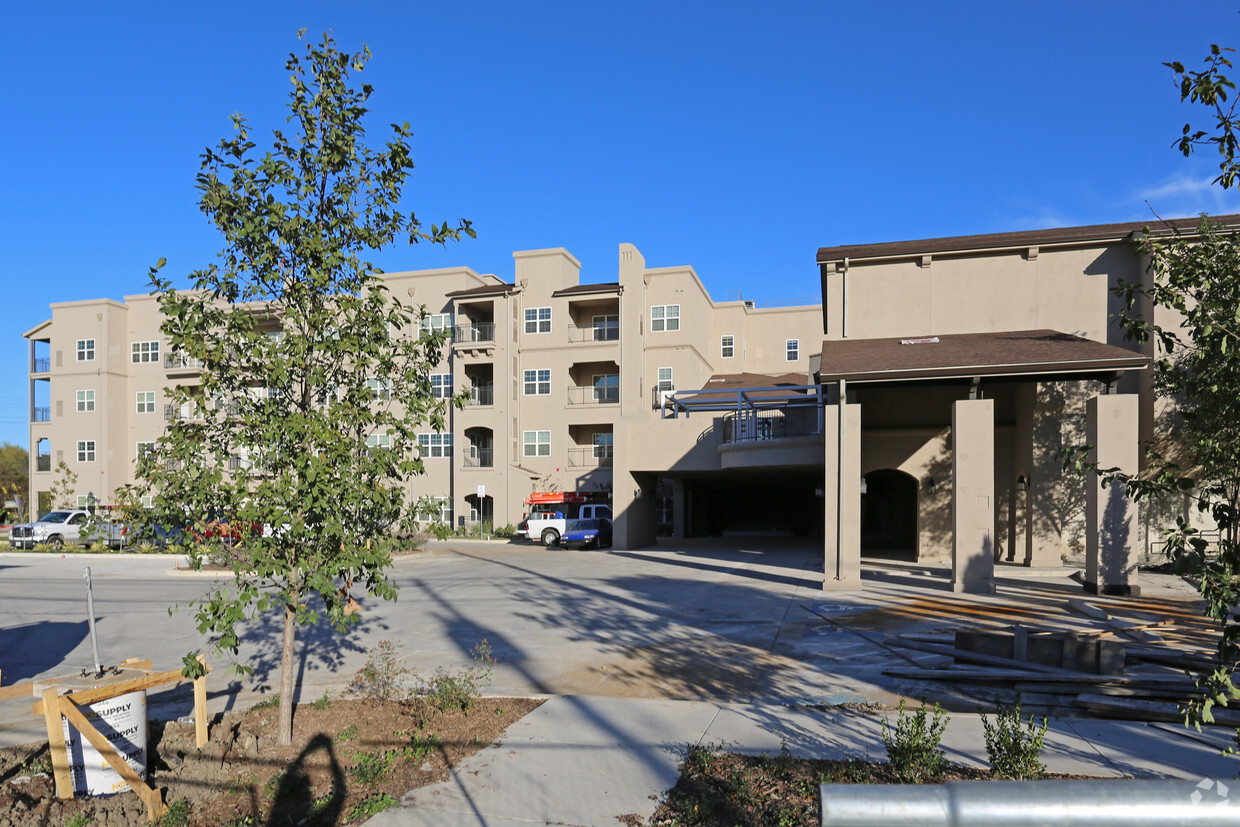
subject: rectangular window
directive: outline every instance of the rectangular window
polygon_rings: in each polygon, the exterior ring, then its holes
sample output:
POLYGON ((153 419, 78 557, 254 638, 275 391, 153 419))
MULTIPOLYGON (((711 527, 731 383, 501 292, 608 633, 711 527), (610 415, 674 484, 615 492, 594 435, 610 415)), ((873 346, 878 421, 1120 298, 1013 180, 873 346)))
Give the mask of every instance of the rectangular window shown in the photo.
POLYGON ((613 314, 611 315, 599 315, 592 318, 593 337, 595 341, 616 341, 619 337, 618 315, 613 314))
POLYGON ((650 328, 651 332, 665 332, 676 331, 680 329, 680 305, 673 305, 651 306, 651 323, 650 328))
POLYGON ((674 390, 673 375, 673 369, 670 367, 660 367, 658 370, 658 391, 670 391, 674 390))
POLYGON ((391 445, 391 435, 386 433, 381 434, 372 434, 366 437, 366 445, 368 449, 390 449, 391 445))
POLYGON ((527 308, 524 312, 525 325, 524 330, 526 334, 545 333, 551 333, 551 307, 541 307, 539 308, 527 308))
POLYGON ((153 495, 144 495, 140 497, 140 505, 145 508, 153 508, 153 495))
POLYGON ((96 443, 92 440, 86 440, 82 441, 77 441, 77 462, 94 462, 96 459, 96 443))
POLYGON ((429 314, 420 321, 420 331, 423 335, 446 332, 451 334, 453 330, 453 315, 449 313, 442 314, 429 314))
POLYGON ((152 441, 140 442, 136 443, 136 457, 138 461, 141 461, 144 456, 149 452, 154 452, 156 443, 152 441))
POLYGON ((432 397, 439 399, 447 399, 451 398, 453 391, 453 387, 452 374, 431 374, 430 378, 432 397))
POLYGON ((133 342, 131 345, 131 363, 146 363, 159 361, 159 341, 147 341, 145 342, 133 342))
POLYGON ((450 457, 452 450, 452 433, 430 433, 418 435, 419 448, 423 457, 436 458, 450 457))
POLYGON ((95 339, 83 339, 76 342, 77 361, 93 361, 95 357, 95 339))
POLYGON ((136 392, 136 411, 138 414, 151 413, 155 413, 155 392, 136 392))
POLYGON ((419 501, 417 508, 417 519, 421 522, 428 522, 437 521, 451 524, 453 516, 452 502, 450 497, 427 497, 419 501))
POLYGON ((524 371, 524 395, 549 395, 551 392, 551 384, 550 380, 551 372, 548 368, 548 370, 528 370, 524 371))
POLYGON ((384 401, 390 400, 390 382, 385 378, 372 378, 367 380, 367 386, 377 399, 384 401))
POLYGON ((799 356, 799 340, 795 339, 788 339, 786 342, 786 360, 790 362, 798 361, 799 356))
POLYGON ((619 375, 594 375, 592 378, 594 399, 598 403, 617 403, 619 394, 619 375))
POLYGON ((95 390, 77 390, 76 395, 77 412, 93 412, 95 409, 95 390))
POLYGON ((610 460, 613 455, 613 433, 595 433, 593 436, 593 457, 603 460, 610 460))
POLYGON ((542 431, 523 431, 523 455, 527 457, 544 456, 550 456, 550 430, 544 430, 542 431))
POLYGON ((725 335, 721 337, 721 358, 734 358, 734 335, 725 335))
POLYGON ((87 495, 77 495, 77 507, 83 509, 88 507, 88 500, 87 495))

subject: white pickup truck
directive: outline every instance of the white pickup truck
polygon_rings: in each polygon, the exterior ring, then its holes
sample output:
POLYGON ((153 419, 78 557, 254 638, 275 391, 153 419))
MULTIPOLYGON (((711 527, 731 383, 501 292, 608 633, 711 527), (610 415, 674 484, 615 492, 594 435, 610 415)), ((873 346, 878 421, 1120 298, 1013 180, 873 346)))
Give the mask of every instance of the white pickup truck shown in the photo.
POLYGON ((66 543, 79 541, 82 528, 87 524, 91 517, 89 511, 77 509, 58 509, 43 515, 35 522, 15 526, 11 529, 9 541, 12 548, 32 549, 38 544, 45 543, 59 549, 66 543))
POLYGON ((603 504, 582 504, 566 502, 561 504, 536 506, 534 511, 524 520, 519 523, 516 534, 532 541, 539 541, 548 548, 555 547, 567 529, 569 523, 578 519, 613 518, 610 506, 603 504))

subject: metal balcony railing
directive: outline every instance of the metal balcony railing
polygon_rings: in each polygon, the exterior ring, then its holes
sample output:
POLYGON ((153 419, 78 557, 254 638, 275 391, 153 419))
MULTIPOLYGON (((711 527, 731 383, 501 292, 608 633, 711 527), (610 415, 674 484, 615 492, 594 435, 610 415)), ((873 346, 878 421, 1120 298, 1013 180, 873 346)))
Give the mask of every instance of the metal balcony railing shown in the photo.
POLYGON ((473 323, 469 324, 456 326, 454 332, 454 342, 459 344, 474 342, 494 342, 494 331, 495 327, 494 323, 473 323))
POLYGON ((32 362, 32 372, 37 373, 41 373, 50 372, 50 357, 35 357, 32 362))
POLYGON ((601 322, 588 325, 581 325, 569 324, 568 329, 569 343, 599 341, 618 341, 620 337, 619 323, 615 321, 601 322))
POLYGON ((490 406, 494 404, 494 387, 491 385, 473 385, 470 390, 468 405, 486 406, 490 406))
POLYGON ((465 467, 478 468, 492 468, 494 465, 494 449, 470 448, 465 454, 463 458, 465 467))
POLYGON ((592 386, 569 386, 568 391, 568 405, 598 405, 619 404, 619 388, 615 386, 596 387, 592 386))
POLYGON ((50 421, 50 407, 33 407, 31 422, 46 422, 50 421))
POLYGON ((724 443, 750 442, 821 435, 817 406, 804 405, 778 409, 758 410, 727 414, 724 420, 724 443))
POLYGON ((612 453, 610 447, 598 446, 570 449, 568 455, 568 467, 576 468, 610 467, 612 463, 612 453))
POLYGON ((202 366, 201 360, 195 357, 191 357, 183 353, 173 352, 165 355, 164 360, 164 366, 165 370, 173 371, 186 370, 200 370, 202 366))
POLYGON ((38 455, 36 458, 36 471, 42 472, 51 471, 51 455, 38 455))

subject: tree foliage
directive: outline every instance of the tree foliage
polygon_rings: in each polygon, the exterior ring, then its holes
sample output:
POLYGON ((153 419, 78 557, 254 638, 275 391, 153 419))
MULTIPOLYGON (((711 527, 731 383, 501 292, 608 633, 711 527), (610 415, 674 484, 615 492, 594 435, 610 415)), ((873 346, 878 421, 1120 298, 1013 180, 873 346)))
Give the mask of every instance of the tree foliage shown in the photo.
POLYGON ((1234 185, 1240 175, 1240 161, 1236 160, 1237 138, 1236 101, 1227 102, 1229 95, 1235 91, 1235 85, 1223 72, 1233 67, 1227 56, 1235 51, 1212 44, 1203 70, 1191 71, 1178 61, 1164 63, 1173 71, 1180 90, 1181 102, 1198 103, 1210 109, 1215 122, 1212 131, 1193 128, 1188 122, 1184 125, 1181 136, 1174 142, 1185 157, 1189 156, 1196 148, 1213 146, 1220 155, 1220 175, 1213 181, 1226 189, 1234 185))
POLYGON ((330 35, 289 57, 288 130, 274 130, 270 149, 259 154, 246 118, 233 115, 235 135, 206 150, 197 180, 201 210, 224 236, 219 261, 190 274, 191 291, 179 291, 158 274, 163 260, 151 272, 173 358, 201 367, 200 381, 168 390, 182 414, 140 463, 139 472, 154 502, 149 519, 200 556, 227 546, 235 581, 206 595, 195 606, 199 629, 226 652, 237 654, 247 618, 269 611, 282 612, 280 741, 289 744, 295 681, 294 643, 297 627, 324 619, 342 632, 357 618, 354 590, 393 600, 395 589, 387 576, 392 538, 412 529, 412 480, 423 471, 416 431, 445 428, 445 400, 433 398, 429 375, 439 362, 446 335, 421 328, 424 311, 389 293, 365 255, 400 238, 441 244, 474 233, 467 221, 424 228, 413 212, 403 212, 399 200, 410 169, 409 124, 395 125, 382 149, 366 146, 363 122, 371 86, 353 86, 350 73, 362 71, 371 54, 340 52, 330 35))
POLYGON ((27 492, 29 487, 29 454, 25 448, 11 443, 2 443, 0 447, 0 514, 4 513, 5 503, 11 500, 16 503, 19 518, 26 509, 27 492))

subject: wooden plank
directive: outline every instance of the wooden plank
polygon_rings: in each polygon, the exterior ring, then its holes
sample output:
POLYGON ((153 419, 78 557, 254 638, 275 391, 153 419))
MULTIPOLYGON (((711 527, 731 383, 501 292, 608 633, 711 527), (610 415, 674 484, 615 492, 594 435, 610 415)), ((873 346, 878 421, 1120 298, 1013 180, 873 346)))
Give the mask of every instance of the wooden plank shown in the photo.
MULTIPOLYGON (((1116 699, 1100 695, 1084 694, 1077 697, 1077 705, 1098 712, 1106 713, 1116 717, 1140 720, 1175 722, 1184 722, 1184 716, 1177 703, 1138 700, 1134 699, 1116 699)), ((1212 710, 1214 721, 1213 725, 1232 727, 1240 726, 1240 711, 1217 707, 1212 710)))
POLYGON ((1047 666, 1033 662, 1023 662, 1001 657, 965 651, 948 646, 893 639, 886 639, 885 644, 943 655, 952 656, 954 659, 983 664, 1024 669, 1034 672, 1049 674, 1068 675, 1091 675, 1087 673, 1047 666))
POLYGON ((1072 598, 1067 601, 1068 607, 1088 617, 1099 620, 1104 620, 1108 619, 1108 615, 1106 611, 1084 600, 1077 598, 1072 598))
POLYGON ((35 694, 33 683, 20 683, 6 687, 0 687, 0 702, 17 698, 25 698, 30 697, 35 694))
MULTIPOLYGON (((139 796, 146 806, 148 819, 153 822, 164 814, 167 809, 158 790, 151 788, 116 751, 112 744, 89 721, 69 696, 62 696, 59 700, 59 710, 70 722, 95 748, 105 760, 131 787, 139 796)), ((45 702, 51 704, 50 699, 45 702)))
POLYGON ((1013 634, 1013 659, 1022 662, 1027 662, 1028 658, 1028 630, 1019 624, 1015 626, 1013 634))
POLYGON ((149 659, 141 659, 136 657, 132 657, 121 662, 117 667, 121 669, 129 669, 147 671, 153 669, 153 662, 149 659))
POLYGON ((1034 673, 1019 669, 971 669, 893 668, 883 670, 882 674, 887 676, 914 679, 959 681, 966 682, 996 682, 1059 683, 1077 685, 1153 686, 1169 688, 1192 687, 1192 682, 1179 677, 1098 675, 1087 673, 1056 674, 1052 673, 1034 673))
MULTIPOLYGON (((79 705, 87 705, 131 692, 144 690, 159 686, 184 680, 181 669, 158 673, 154 673, 143 677, 115 683, 91 689, 73 692, 73 700, 79 705)), ((43 714, 41 703, 35 703, 34 714, 43 714)))
POLYGON ((204 674, 194 680, 194 708, 196 743, 199 750, 206 745, 208 738, 208 728, 206 686, 206 678, 204 674))
POLYGON ((44 716, 49 740, 49 748, 57 797, 61 799, 71 799, 75 795, 70 771, 69 757, 64 737, 62 721, 57 698, 57 690, 52 686, 43 691, 44 716))

